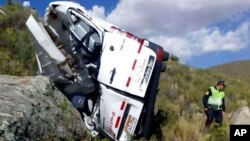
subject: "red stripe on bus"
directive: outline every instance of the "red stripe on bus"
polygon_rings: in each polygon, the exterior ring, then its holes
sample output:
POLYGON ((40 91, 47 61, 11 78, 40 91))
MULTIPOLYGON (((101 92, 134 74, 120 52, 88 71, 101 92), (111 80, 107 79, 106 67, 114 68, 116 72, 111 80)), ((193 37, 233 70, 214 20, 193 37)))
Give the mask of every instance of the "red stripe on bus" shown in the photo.
POLYGON ((134 70, 137 62, 137 60, 134 60, 132 68, 132 70, 134 70))
POLYGON ((127 38, 131 38, 135 36, 134 35, 128 32, 126 32, 126 36, 127 38))
POLYGON ((143 42, 143 40, 142 39, 138 39, 139 44, 140 43, 138 51, 138 53, 140 53, 142 48, 143 42))
POLYGON ((118 128, 118 126, 120 122, 120 116, 118 116, 116 121, 115 128, 118 128))
POLYGON ((120 110, 123 110, 125 106, 126 102, 124 100, 121 105, 120 110))
POLYGON ((126 87, 130 87, 129 86, 131 80, 131 77, 129 77, 126 84, 126 87))

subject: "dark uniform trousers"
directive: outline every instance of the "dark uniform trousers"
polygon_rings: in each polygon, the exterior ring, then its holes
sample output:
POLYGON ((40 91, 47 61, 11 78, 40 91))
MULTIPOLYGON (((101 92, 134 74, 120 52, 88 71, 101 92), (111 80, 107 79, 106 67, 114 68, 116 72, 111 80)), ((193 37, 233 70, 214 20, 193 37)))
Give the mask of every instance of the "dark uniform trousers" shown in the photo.
POLYGON ((208 108, 208 109, 209 110, 205 111, 207 118, 206 122, 206 126, 210 126, 214 119, 215 119, 215 122, 220 124, 218 125, 221 126, 223 121, 223 117, 222 110, 216 110, 212 108, 208 108))

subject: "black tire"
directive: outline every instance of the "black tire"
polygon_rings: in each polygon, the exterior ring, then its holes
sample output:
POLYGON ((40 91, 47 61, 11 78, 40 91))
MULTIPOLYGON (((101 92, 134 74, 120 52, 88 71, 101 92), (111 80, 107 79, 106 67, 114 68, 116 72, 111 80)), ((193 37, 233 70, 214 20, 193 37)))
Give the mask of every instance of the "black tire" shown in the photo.
POLYGON ((164 61, 168 61, 169 57, 169 53, 165 51, 163 51, 163 56, 162 60, 164 61))

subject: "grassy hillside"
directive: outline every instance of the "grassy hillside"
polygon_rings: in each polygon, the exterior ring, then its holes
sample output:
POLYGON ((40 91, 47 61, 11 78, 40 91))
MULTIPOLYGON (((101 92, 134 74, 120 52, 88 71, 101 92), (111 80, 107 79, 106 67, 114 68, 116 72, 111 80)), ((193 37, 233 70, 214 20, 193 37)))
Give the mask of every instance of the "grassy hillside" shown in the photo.
POLYGON ((250 103, 250 91, 249 89, 250 85, 249 81, 247 82, 240 80, 241 79, 236 80, 232 77, 221 73, 217 73, 212 70, 194 69, 171 60, 168 63, 168 67, 167 71, 163 74, 161 78, 160 89, 157 101, 157 121, 162 132, 157 131, 156 136, 163 140, 174 140, 179 139, 183 141, 198 140, 228 140, 229 135, 229 121, 231 113, 236 109, 241 106, 250 103), (211 86, 216 84, 219 79, 224 79, 228 86, 225 90, 226 96, 225 95, 226 105, 227 109, 226 110, 223 127, 215 130, 216 126, 213 127, 210 132, 212 134, 203 134, 204 124, 206 118, 203 111, 202 98, 206 90, 211 86))
POLYGON ((6 15, 0 14, 0 64, 1 68, 0 70, 0 74, 23 75, 34 75, 36 71, 37 67, 36 68, 35 57, 34 52, 32 46, 32 41, 25 25, 25 23, 28 18, 29 14, 35 14, 29 9, 21 7, 23 6, 11 4, 13 5, 9 5, 2 7, 0 7, 0 9, 6 13, 6 15))
POLYGON ((238 61, 225 64, 216 66, 210 68, 208 69, 214 72, 219 72, 230 77, 232 77, 237 80, 242 81, 242 80, 248 82, 250 82, 250 60, 246 60, 242 61, 238 61))

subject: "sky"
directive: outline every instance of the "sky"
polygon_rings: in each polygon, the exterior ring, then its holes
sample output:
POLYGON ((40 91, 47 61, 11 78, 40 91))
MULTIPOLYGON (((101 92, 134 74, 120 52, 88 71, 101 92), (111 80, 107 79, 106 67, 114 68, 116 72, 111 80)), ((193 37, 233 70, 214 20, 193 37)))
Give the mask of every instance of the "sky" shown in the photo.
MULTIPOLYGON (((181 62, 195 68, 207 68, 216 65, 241 60, 250 59, 250 0, 168 0, 74 0, 87 9, 91 16, 95 16, 114 24, 142 38, 145 38, 160 45, 171 54, 178 56, 181 62)), ((38 10, 40 15, 42 16, 46 7, 51 0, 30 0, 31 6, 38 10)), ((0 0, 0 5, 4 4, 6 0, 0 0)))

